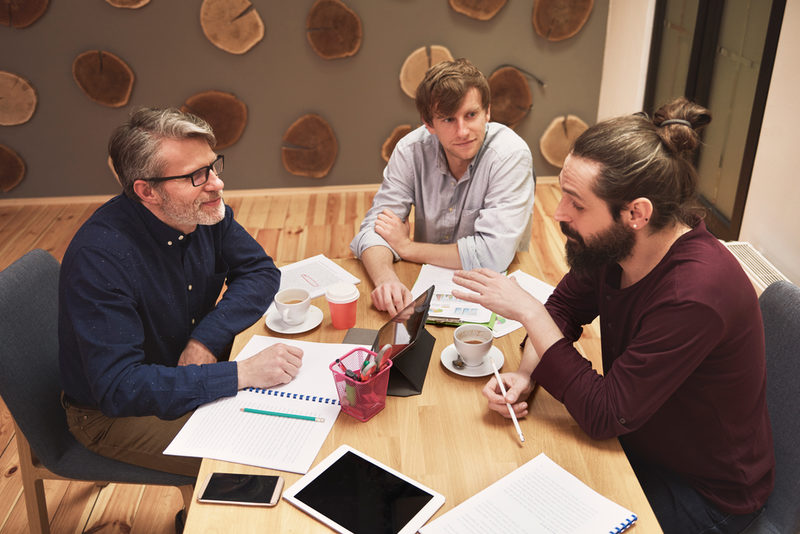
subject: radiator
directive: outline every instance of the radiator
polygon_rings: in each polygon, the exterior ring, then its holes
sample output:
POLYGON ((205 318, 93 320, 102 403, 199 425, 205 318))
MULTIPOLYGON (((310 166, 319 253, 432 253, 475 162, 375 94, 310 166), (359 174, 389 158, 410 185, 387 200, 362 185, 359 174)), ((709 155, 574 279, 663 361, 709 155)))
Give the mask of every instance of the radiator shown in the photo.
POLYGON ((727 247, 738 260, 760 294, 767 286, 776 281, 783 280, 789 280, 780 271, 748 242, 736 241, 731 241, 727 242, 723 241, 723 245, 727 247))

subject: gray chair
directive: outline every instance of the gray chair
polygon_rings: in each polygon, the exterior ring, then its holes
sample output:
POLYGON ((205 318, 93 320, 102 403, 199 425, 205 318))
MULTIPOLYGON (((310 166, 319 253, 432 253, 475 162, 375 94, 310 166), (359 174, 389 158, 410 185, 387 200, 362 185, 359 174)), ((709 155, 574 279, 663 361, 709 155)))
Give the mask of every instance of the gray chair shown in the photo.
POLYGON ((95 454, 76 441, 68 429, 65 414, 60 402, 60 384, 57 331, 59 262, 44 250, 37 249, 26 254, 0 273, 0 393, 15 422, 21 474, 30 530, 34 533, 48 533, 49 527, 43 479, 71 479, 88 481, 178 486, 181 491, 186 509, 191 501, 194 478, 152 470, 117 461, 95 454))
POLYGON ((747 529, 746 533, 800 534, 800 448, 796 445, 800 439, 800 288, 788 282, 780 281, 769 285, 759 298, 765 331, 767 376, 767 400, 773 431, 776 460, 776 478, 774 491, 767 501, 766 509, 756 522, 747 529))

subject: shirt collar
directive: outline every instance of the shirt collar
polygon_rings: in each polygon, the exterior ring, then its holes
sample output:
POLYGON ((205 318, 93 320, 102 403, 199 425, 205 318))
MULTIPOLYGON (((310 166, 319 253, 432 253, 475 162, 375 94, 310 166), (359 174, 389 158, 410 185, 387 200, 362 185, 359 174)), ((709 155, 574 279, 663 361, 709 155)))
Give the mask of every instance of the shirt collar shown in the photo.
POLYGON ((163 222, 141 203, 123 196, 143 222, 145 227, 153 238, 161 245, 168 248, 188 242, 191 234, 186 234, 169 226, 163 222))

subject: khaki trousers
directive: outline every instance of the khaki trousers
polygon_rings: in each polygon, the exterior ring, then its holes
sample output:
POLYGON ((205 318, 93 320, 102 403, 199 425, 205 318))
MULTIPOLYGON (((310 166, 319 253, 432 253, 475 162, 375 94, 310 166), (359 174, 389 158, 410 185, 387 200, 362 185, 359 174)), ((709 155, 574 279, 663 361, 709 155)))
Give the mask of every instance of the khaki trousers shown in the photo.
POLYGON ((62 404, 65 409, 68 427, 77 440, 89 449, 101 455, 128 463, 162 471, 196 477, 200 468, 201 458, 163 455, 163 452, 193 412, 174 420, 163 420, 153 416, 111 418, 106 416, 99 410, 72 404, 62 395, 62 404))

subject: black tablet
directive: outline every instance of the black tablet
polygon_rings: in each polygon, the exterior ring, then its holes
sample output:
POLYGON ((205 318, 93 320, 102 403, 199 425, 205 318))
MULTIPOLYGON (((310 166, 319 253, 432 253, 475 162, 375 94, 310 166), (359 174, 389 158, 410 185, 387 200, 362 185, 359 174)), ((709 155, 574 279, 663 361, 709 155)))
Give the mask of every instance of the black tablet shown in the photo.
POLYGON ((371 350, 377 353, 384 345, 390 345, 390 349, 384 355, 392 360, 411 348, 418 338, 425 325, 435 287, 432 285, 412 302, 381 327, 378 331, 373 342, 371 350))
POLYGON ((444 496, 409 478, 389 467, 347 445, 342 445, 284 492, 283 498, 339 533, 358 534, 413 534, 427 522, 445 501, 444 496))

